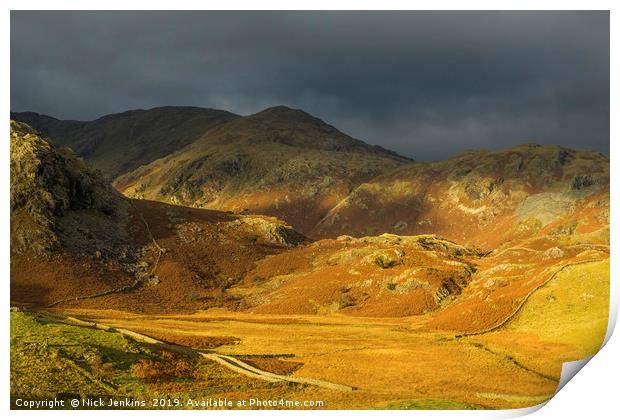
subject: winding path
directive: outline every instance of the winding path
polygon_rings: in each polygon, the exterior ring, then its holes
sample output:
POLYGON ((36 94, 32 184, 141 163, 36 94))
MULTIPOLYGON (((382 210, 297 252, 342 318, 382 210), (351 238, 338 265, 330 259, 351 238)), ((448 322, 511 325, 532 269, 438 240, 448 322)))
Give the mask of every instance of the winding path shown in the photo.
POLYGON ((83 320, 75 317, 40 311, 35 314, 51 321, 63 323, 70 325, 96 329, 112 333, 118 333, 131 338, 138 342, 154 345, 160 348, 167 350, 189 355, 199 355, 207 359, 215 362, 229 369, 246 376, 262 380, 268 382, 283 382, 296 383, 315 386, 321 388, 345 392, 354 391, 356 388, 349 386, 315 379, 276 374, 259 369, 248 364, 232 356, 217 353, 205 352, 188 347, 167 343, 139 333, 127 329, 112 327, 104 324, 83 320))

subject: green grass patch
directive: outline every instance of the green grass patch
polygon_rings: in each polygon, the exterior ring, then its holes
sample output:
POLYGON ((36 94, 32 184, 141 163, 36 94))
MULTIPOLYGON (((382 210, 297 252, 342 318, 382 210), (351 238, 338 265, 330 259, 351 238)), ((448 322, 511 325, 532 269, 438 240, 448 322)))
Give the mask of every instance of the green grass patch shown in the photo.
POLYGON ((29 313, 12 312, 10 329, 11 339, 11 401, 15 402, 18 398, 31 400, 81 398, 92 396, 133 398, 143 400, 171 395, 175 395, 184 398, 195 390, 216 386, 234 385, 246 382, 246 378, 231 372, 215 363, 200 358, 173 354, 153 346, 136 342, 120 334, 48 321, 29 313))

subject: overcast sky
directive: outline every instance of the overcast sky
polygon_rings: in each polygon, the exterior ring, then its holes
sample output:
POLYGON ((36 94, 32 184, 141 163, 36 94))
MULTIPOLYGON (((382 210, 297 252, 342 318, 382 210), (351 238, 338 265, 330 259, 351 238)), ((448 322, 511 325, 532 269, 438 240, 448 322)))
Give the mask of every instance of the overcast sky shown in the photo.
POLYGON ((609 16, 608 12, 155 12, 11 12, 11 110, 33 111, 65 119, 91 120, 108 113, 166 105, 191 105, 224 109, 245 115, 279 103, 305 110, 357 138, 420 160, 446 158, 463 149, 482 148, 494 149, 532 142, 598 150, 609 155, 609 16))

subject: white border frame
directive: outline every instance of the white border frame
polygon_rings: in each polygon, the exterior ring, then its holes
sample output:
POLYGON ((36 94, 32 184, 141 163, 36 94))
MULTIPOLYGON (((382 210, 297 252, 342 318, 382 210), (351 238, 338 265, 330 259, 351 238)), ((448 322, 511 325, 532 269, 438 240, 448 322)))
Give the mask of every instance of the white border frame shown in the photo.
MULTIPOLYGON (((19 1, 8 1, 3 16, 2 70, 3 80, 4 115, 8 116, 10 109, 10 8, 18 10, 56 9, 83 10, 131 10, 140 9, 163 10, 203 9, 222 10, 341 10, 345 9, 384 10, 416 9, 423 10, 610 10, 611 115, 618 115, 618 85, 614 75, 619 74, 618 59, 618 2, 607 0, 576 1, 540 0, 506 0, 501 2, 486 0, 407 1, 387 0, 380 2, 364 0, 307 0, 294 2, 278 0, 251 1, 247 0, 211 1, 177 0, 173 3, 157 0, 120 1, 116 0, 83 2, 75 0, 58 0, 52 3, 40 0, 19 1)), ((617 337, 610 338, 617 318, 619 290, 617 260, 618 230, 613 216, 618 208, 619 170, 612 165, 611 170, 611 288, 612 301, 607 345, 593 358, 586 369, 578 374, 578 379, 570 381, 542 410, 536 411, 540 406, 528 409, 474 412, 466 411, 396 411, 382 412, 382 416, 393 418, 438 418, 442 419, 499 418, 515 417, 535 411, 531 418, 535 419, 609 418, 611 413, 618 411, 616 406, 619 365, 620 343, 617 337)), ((9 336, 9 319, 8 302, 10 298, 9 231, 10 210, 9 205, 9 146, 5 143, 1 152, 5 163, 0 166, 1 189, 0 200, 2 204, 3 222, 0 226, 3 239, 0 251, 3 291, 7 301, 2 314, 2 336, 6 344, 9 336)), ((298 419, 314 418, 318 413, 311 411, 302 412, 272 411, 181 411, 167 412, 149 410, 129 412, 132 417, 139 419, 163 418, 171 415, 185 417, 206 416, 218 418, 245 418, 262 419, 294 416, 298 419)), ((10 411, 11 418, 27 418, 43 416, 51 419, 62 418, 79 418, 86 414, 82 411, 10 411)), ((9 353, 6 345, 1 353, 0 394, 4 410, 9 410, 9 353)), ((374 411, 358 411, 339 410, 322 412, 321 416, 348 417, 359 419, 370 419, 376 415, 374 411)), ((97 419, 111 416, 111 411, 90 411, 87 416, 97 419)), ((611 117, 610 139, 618 137, 618 123, 611 117)), ((618 157, 618 145, 611 141, 610 156, 614 163, 618 157)), ((9 131, 9 119, 5 118, 1 123, 6 137, 9 131)))

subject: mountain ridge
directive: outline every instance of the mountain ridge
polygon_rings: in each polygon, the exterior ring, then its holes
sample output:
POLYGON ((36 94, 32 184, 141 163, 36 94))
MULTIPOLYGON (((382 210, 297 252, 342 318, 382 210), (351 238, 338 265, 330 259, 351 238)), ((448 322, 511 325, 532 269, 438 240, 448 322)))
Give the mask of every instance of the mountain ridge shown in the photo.
MULTIPOLYGON (((587 224, 597 225, 589 216, 579 222, 577 214, 596 213, 587 208, 598 200, 608 200, 609 159, 598 152, 527 143, 502 150, 464 150, 445 160, 425 162, 415 161, 379 147, 370 145, 341 132, 335 127, 301 110, 279 105, 245 116, 229 114, 206 125, 199 124, 184 140, 167 139, 159 152, 144 156, 143 149, 151 143, 149 139, 161 124, 150 125, 132 152, 142 160, 133 160, 128 170, 115 177, 109 177, 116 189, 128 197, 160 201, 180 205, 241 213, 265 214, 285 220, 302 233, 312 238, 334 238, 340 235, 366 236, 386 233, 411 235, 438 234, 450 239, 491 250, 514 235, 521 237, 540 231, 586 229, 587 224)), ((174 119, 213 111, 200 108, 160 107, 105 116, 95 121, 114 124, 140 116, 153 117, 180 112, 174 119)), ((131 155, 118 140, 107 146, 117 155, 131 155)), ((108 137, 93 132, 94 143, 105 143, 108 137)), ((87 153, 92 138, 82 138, 79 143, 87 153)), ((42 117, 42 124, 58 121, 50 117, 42 117)), ((87 155, 85 159, 98 166, 96 161, 87 155)), ((605 205, 597 217, 605 217, 605 205)), ((73 126, 85 123, 68 121, 73 126)))
POLYGON ((227 111, 195 107, 157 107, 146 110, 134 110, 106 115, 91 121, 61 120, 45 115, 29 112, 11 113, 11 118, 25 123, 31 126, 58 147, 69 147, 104 173, 106 179, 111 180, 121 174, 166 155, 190 143, 209 129, 238 116, 227 111))
POLYGON ((609 159, 597 152, 570 149, 559 146, 541 146, 526 144, 502 150, 459 153, 452 158, 442 161, 411 163, 358 186, 351 194, 328 213, 309 235, 313 237, 333 237, 343 234, 358 236, 386 233, 410 235, 435 233, 455 241, 492 249, 510 238, 532 235, 539 231, 559 229, 561 223, 576 224, 577 229, 587 229, 588 222, 597 225, 589 217, 578 221, 576 214, 602 200, 599 217, 607 218, 609 209, 603 204, 609 200, 609 159))

